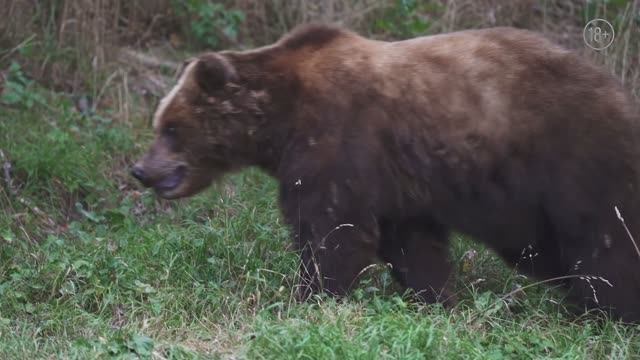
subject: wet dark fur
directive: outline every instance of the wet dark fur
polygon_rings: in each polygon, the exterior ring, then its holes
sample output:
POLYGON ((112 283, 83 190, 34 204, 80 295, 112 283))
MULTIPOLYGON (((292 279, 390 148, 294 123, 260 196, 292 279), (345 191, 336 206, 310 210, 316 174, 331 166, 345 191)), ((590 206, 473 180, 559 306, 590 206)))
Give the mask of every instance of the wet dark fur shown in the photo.
POLYGON ((207 134, 222 141, 219 157, 240 166, 257 165, 280 181, 280 203, 302 256, 301 272, 306 290, 346 294, 364 268, 380 260, 392 264, 395 278, 430 302, 447 300, 451 268, 448 258, 448 235, 454 230, 467 234, 493 249, 508 262, 541 279, 577 274, 603 277, 609 282, 568 278, 561 281, 576 304, 610 309, 625 320, 640 320, 640 260, 613 209, 617 205, 634 235, 640 230, 639 186, 640 154, 637 112, 627 95, 610 75, 532 33, 507 28, 462 32, 435 38, 427 44, 373 42, 338 28, 318 26, 298 30, 273 46, 246 52, 219 52, 232 66, 237 77, 218 92, 207 95, 232 101, 234 110, 197 105, 213 118, 225 117, 227 122, 204 127, 221 127, 207 134), (521 261, 524 248, 538 256, 521 261), (256 130, 248 137, 237 135, 250 126, 256 130), (383 57, 395 51, 397 57, 383 57))

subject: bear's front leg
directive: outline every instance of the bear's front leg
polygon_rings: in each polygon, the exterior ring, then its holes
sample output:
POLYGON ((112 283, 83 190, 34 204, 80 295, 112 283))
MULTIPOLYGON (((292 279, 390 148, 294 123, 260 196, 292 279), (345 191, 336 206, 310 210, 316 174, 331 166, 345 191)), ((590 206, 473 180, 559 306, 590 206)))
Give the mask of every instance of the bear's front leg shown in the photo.
POLYGON ((299 293, 301 298, 305 299, 316 292, 323 291, 336 296, 347 295, 366 269, 377 262, 376 257, 378 246, 378 240, 374 231, 362 223, 350 221, 332 221, 322 217, 302 221, 298 224, 299 228, 294 231, 301 258, 299 273, 299 293))
POLYGON ((375 219, 359 201, 349 201, 342 197, 339 206, 325 196, 326 192, 317 190, 312 192, 298 191, 281 193, 281 205, 294 237, 294 242, 301 258, 298 293, 300 298, 305 299, 311 295, 320 291, 339 296, 346 295, 357 283, 358 277, 364 273, 369 266, 376 263, 379 243, 379 233, 375 219))
POLYGON ((449 250, 448 229, 428 217, 424 217, 381 222, 381 237, 380 256, 392 265, 392 271, 395 278, 405 287, 413 290, 418 298, 427 303, 441 302, 448 306, 453 306, 456 302, 455 296, 449 291, 453 281, 451 277, 452 269, 449 257, 449 250))

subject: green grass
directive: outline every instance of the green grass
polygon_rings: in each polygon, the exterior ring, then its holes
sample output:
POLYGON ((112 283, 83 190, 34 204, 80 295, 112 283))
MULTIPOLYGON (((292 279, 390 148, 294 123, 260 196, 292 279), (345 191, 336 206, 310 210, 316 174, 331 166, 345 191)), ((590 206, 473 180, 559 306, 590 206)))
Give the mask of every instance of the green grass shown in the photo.
POLYGON ((0 107, 0 147, 13 166, 14 195, 0 178, 0 359, 73 358, 131 358, 184 359, 237 358, 368 359, 481 358, 628 359, 640 354, 640 328, 587 316, 575 317, 563 309, 561 294, 539 285, 511 298, 500 299, 516 287, 532 283, 506 268, 485 249, 457 236, 452 245, 453 258, 459 270, 456 288, 461 301, 454 309, 414 304, 409 294, 397 293, 384 266, 373 269, 350 298, 339 302, 322 295, 302 304, 292 300, 291 289, 296 280, 296 256, 288 250, 288 234, 277 208, 275 183, 253 169, 228 178, 218 186, 194 198, 169 203, 158 201, 150 192, 139 192, 127 175, 127 167, 149 141, 143 118, 129 126, 112 121, 109 114, 82 116, 76 113, 69 101, 61 95, 40 91, 44 102, 27 107, 20 103, 0 107), (460 260, 470 248, 478 252, 471 260, 460 260))

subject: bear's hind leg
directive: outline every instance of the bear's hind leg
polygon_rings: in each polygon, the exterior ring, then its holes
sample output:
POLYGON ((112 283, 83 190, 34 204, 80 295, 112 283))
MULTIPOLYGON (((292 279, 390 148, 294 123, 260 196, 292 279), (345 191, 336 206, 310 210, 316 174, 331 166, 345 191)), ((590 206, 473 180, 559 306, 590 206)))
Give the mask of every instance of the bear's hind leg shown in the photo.
POLYGON ((412 289, 421 300, 427 303, 441 302, 447 305, 455 304, 455 299, 449 290, 449 286, 453 282, 451 278, 452 270, 449 253, 448 229, 429 219, 418 218, 404 221, 381 221, 381 231, 382 235, 380 251, 380 257, 392 265, 392 273, 402 286, 412 289))
MULTIPOLYGON (((577 276, 569 280, 569 297, 573 302, 586 309, 599 308, 619 319, 630 322, 640 322, 640 274, 638 270, 640 262, 637 255, 628 243, 620 244, 614 243, 613 247, 609 249, 602 247, 591 252, 583 251, 583 255, 576 258, 581 261, 579 267, 570 273, 577 276)), ((629 241, 622 236, 614 238, 621 242, 629 241)))

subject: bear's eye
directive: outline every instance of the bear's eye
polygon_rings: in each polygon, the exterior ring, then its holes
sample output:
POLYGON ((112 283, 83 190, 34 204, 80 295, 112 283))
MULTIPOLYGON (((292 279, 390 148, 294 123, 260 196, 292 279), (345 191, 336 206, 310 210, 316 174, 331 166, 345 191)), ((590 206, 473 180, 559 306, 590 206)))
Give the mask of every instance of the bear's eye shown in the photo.
POLYGON ((164 128, 164 132, 167 136, 168 135, 172 136, 176 134, 176 126, 174 125, 169 125, 164 128))

